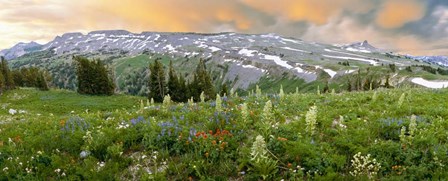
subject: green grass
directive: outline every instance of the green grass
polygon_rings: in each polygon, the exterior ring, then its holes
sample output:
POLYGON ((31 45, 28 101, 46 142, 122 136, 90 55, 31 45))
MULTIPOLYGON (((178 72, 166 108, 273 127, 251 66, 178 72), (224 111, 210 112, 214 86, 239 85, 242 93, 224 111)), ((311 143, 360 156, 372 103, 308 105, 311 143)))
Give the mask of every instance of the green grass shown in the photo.
MULTIPOLYGON (((25 110, 30 113, 34 114, 38 113, 44 115, 52 114, 56 116, 68 115, 73 111, 77 113, 84 112, 88 110, 92 112, 103 111, 113 111, 117 109, 129 109, 136 105, 139 105, 139 100, 143 100, 147 98, 123 95, 117 95, 109 97, 107 96, 97 96, 81 95, 72 91, 62 90, 40 91, 36 91, 35 89, 18 89, 4 93, 4 95, 0 97, 1 103, 6 104, 11 108, 18 110, 25 110)), ((8 110, 0 110, 1 113, 6 114, 8 110)))

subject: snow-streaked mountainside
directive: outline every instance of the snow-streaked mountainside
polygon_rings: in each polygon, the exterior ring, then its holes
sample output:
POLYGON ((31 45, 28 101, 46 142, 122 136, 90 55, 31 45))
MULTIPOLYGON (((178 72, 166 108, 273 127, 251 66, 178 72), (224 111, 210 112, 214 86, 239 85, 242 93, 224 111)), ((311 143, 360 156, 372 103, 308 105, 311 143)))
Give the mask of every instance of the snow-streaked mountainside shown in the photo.
POLYGON ((439 65, 441 66, 448 67, 448 56, 413 56, 412 58, 425 62, 426 62, 439 65))
MULTIPOLYGON (((233 87, 245 89, 259 81, 264 77, 278 77, 299 79, 309 83, 319 80, 332 80, 355 72, 362 67, 375 67, 394 64, 400 67, 422 64, 409 57, 388 53, 376 48, 365 41, 348 45, 330 45, 313 42, 309 42, 298 39, 271 34, 249 34, 227 33, 206 34, 194 33, 171 33, 153 32, 133 33, 123 30, 112 30, 110 31, 94 31, 87 34, 77 33, 66 33, 41 46, 35 43, 14 46, 13 48, 2 51, 7 59, 12 59, 13 65, 22 66, 31 59, 37 59, 28 52, 49 52, 50 56, 46 55, 40 63, 33 62, 34 65, 52 68, 47 62, 64 60, 71 61, 71 55, 84 55, 89 56, 94 55, 100 58, 112 59, 113 65, 119 66, 124 57, 134 57, 145 54, 169 56, 174 60, 179 57, 184 58, 187 63, 189 59, 207 59, 207 63, 223 67, 221 73, 217 78, 223 82, 233 82, 233 87), (349 66, 342 65, 343 62, 350 62, 349 66)), ((179 63, 180 68, 188 67, 186 63, 179 63)), ((125 75, 115 75, 120 78, 125 75)), ((131 66, 132 62, 126 62, 131 66)), ((122 73, 120 68, 118 74, 122 73)))
POLYGON ((367 40, 366 40, 362 42, 357 42, 352 44, 340 46, 344 49, 348 51, 357 52, 369 53, 376 52, 380 52, 382 51, 378 49, 369 44, 367 40))
POLYGON ((1 50, 0 52, 0 56, 6 57, 4 58, 7 59, 7 60, 16 58, 21 56, 27 53, 40 50, 40 49, 42 45, 32 41, 33 42, 27 43, 19 43, 12 47, 8 49, 1 50))

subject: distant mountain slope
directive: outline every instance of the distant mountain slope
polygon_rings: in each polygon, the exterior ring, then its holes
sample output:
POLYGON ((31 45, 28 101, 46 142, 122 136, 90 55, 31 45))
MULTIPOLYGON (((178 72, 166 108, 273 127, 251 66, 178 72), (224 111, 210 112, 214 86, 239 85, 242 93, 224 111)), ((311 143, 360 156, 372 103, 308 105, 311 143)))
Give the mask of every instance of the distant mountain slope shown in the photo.
POLYGON ((424 62, 425 62, 442 66, 447 67, 448 67, 448 56, 415 56, 411 58, 413 58, 424 62))
MULTIPOLYGON (((144 79, 144 72, 149 62, 155 59, 162 59, 166 66, 169 60, 173 60, 175 65, 180 72, 191 78, 191 73, 200 58, 205 59, 214 75, 215 84, 232 83, 232 88, 238 89, 248 89, 257 84, 271 85, 263 81, 272 80, 281 85, 286 82, 282 80, 294 80, 296 85, 308 90, 324 86, 326 82, 330 82, 336 89, 343 89, 343 85, 360 69, 370 68, 370 72, 377 71, 374 76, 384 81, 386 75, 395 78, 397 83, 411 82, 405 78, 426 75, 418 69, 411 74, 399 72, 398 77, 394 72, 390 72, 388 65, 393 64, 398 66, 398 71, 404 70, 404 67, 418 64, 425 65, 409 57, 382 52, 366 41, 343 46, 336 46, 304 41, 299 39, 284 37, 274 34, 249 34, 227 33, 206 34, 194 33, 171 33, 153 32, 133 33, 123 30, 113 30, 109 31, 94 31, 87 34, 77 33, 69 33, 58 36, 53 40, 39 47, 39 51, 34 51, 20 55, 19 53, 12 61, 12 65, 17 68, 23 66, 39 66, 50 70, 56 78, 53 82, 62 88, 75 88, 73 71, 70 67, 71 57, 75 55, 81 55, 93 58, 100 58, 113 67, 121 91, 132 90, 143 92, 141 85, 129 88, 129 82, 143 82, 136 79, 144 79)), ((444 79, 443 76, 431 76, 432 79, 444 79)))
POLYGON ((4 56, 6 60, 14 59, 21 56, 31 52, 38 51, 43 46, 35 42, 31 42, 29 43, 19 43, 12 47, 8 49, 5 49, 0 51, 0 56, 4 56))

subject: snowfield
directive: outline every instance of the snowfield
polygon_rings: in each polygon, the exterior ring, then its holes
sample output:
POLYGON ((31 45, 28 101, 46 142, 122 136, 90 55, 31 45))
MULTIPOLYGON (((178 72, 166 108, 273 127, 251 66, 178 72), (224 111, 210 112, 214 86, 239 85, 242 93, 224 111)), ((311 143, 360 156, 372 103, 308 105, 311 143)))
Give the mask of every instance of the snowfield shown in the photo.
POLYGON ((237 53, 239 54, 250 57, 252 57, 255 55, 253 54, 259 52, 255 50, 242 49, 237 53))
POLYGON ((441 82, 435 81, 429 81, 422 78, 414 78, 410 81, 412 82, 419 85, 429 88, 438 89, 443 88, 447 88, 448 86, 448 81, 441 82))
POLYGON ((287 61, 280 60, 282 59, 278 56, 268 55, 264 55, 264 58, 268 60, 273 60, 276 64, 286 68, 288 69, 292 69, 293 67, 290 65, 289 65, 287 61))

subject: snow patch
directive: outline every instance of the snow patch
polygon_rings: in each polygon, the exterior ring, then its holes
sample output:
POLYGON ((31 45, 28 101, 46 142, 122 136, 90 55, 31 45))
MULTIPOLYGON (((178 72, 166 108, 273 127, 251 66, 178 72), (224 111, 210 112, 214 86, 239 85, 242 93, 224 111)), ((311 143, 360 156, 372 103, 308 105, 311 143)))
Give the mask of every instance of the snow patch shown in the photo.
POLYGON ((291 39, 282 38, 281 40, 288 42, 299 44, 301 44, 299 41, 291 39))
POLYGON ((268 70, 261 69, 256 67, 252 65, 242 65, 243 68, 252 69, 253 69, 263 72, 263 73, 267 71, 268 70))
POLYGON ((250 57, 252 57, 255 55, 253 54, 258 52, 259 51, 246 49, 242 49, 237 53, 239 54, 250 57))
POLYGON ((209 47, 209 49, 213 52, 219 51, 222 49, 215 47, 209 47))
POLYGON ((346 48, 346 50, 354 52, 371 53, 373 52, 367 50, 357 49, 349 47, 350 48, 346 48))
POLYGON ((278 56, 268 55, 264 55, 264 58, 268 60, 273 60, 276 64, 289 69, 292 69, 293 67, 287 63, 287 61, 280 60, 282 59, 278 56))
POLYGON ((438 89, 443 88, 447 88, 448 86, 448 81, 443 82, 429 81, 422 78, 414 78, 410 81, 416 84, 421 85, 428 88, 438 89))
POLYGON ((298 67, 295 67, 297 68, 293 68, 299 73, 304 73, 305 72, 302 68, 298 67))

